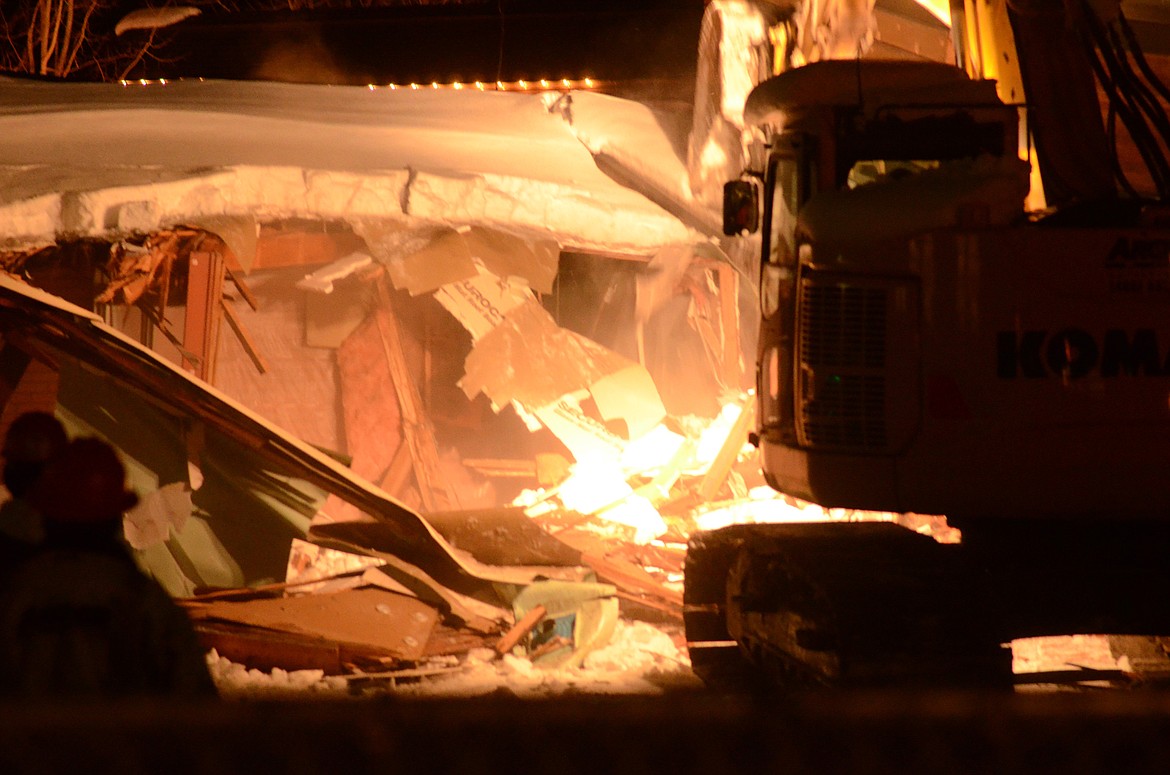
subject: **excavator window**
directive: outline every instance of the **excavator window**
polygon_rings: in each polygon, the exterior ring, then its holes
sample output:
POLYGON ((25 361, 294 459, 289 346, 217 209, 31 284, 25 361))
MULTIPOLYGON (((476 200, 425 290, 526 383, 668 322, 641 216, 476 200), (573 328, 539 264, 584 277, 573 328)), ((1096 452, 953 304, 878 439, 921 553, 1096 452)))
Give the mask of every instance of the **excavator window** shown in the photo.
POLYGON ((872 183, 896 180, 916 175, 926 170, 938 169, 941 165, 938 160, 865 160, 857 162, 850 168, 847 179, 847 187, 851 189, 872 183))

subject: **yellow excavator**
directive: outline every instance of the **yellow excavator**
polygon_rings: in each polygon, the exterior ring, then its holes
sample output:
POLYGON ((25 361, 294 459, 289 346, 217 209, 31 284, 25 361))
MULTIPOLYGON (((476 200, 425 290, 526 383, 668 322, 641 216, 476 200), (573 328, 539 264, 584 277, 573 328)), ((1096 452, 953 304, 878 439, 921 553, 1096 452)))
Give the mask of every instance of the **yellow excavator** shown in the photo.
POLYGON ((692 536, 685 569, 685 619, 693 669, 710 683, 769 682, 775 686, 1010 685, 1012 639, 1077 633, 1170 634, 1170 290, 1170 124, 1166 86, 1120 6, 1077 0, 966 0, 951 7, 956 64, 864 58, 816 61, 783 71, 750 92, 743 118, 764 140, 761 165, 724 186, 724 232, 760 244, 756 442, 767 482, 786 493, 829 507, 942 515, 963 532, 961 544, 943 544, 887 521, 736 526, 692 536))

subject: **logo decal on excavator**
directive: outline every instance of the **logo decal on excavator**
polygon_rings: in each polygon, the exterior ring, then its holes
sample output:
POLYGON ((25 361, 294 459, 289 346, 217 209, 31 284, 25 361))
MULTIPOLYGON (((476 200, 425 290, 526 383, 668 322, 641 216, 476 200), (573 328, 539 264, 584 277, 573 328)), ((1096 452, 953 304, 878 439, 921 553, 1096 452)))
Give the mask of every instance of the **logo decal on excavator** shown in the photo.
POLYGON ((997 375, 1002 378, 1041 378, 1051 376, 1082 378, 1095 372, 1101 377, 1138 376, 1170 376, 1170 359, 1162 354, 1155 329, 1138 329, 1130 333, 1121 329, 1108 329, 1099 340, 1084 329, 1067 328, 1054 333, 1040 330, 1018 332, 1006 331, 997 333, 997 375))

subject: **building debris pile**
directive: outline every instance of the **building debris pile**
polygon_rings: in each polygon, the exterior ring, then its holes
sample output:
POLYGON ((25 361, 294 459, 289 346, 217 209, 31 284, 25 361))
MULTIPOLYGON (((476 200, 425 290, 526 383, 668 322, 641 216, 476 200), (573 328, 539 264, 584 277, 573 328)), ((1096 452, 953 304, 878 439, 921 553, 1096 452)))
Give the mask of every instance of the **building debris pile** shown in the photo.
MULTIPOLYGON (((651 262, 658 280, 640 285, 637 346, 654 346, 645 326, 662 300, 682 288, 702 359, 686 369, 722 387, 723 407, 707 416, 670 414, 658 392, 662 374, 558 323, 540 302, 557 277, 557 245, 488 229, 439 227, 365 235, 366 252, 354 251, 303 276, 297 291, 308 301, 358 286, 369 302, 336 345, 348 455, 325 454, 210 389, 218 317, 232 309, 225 294, 192 295, 195 286, 233 288, 253 307, 255 301, 228 240, 185 228, 113 247, 94 298, 137 308, 145 326, 164 332, 175 351, 165 358, 90 314, 11 279, 0 284, 0 358, 50 369, 58 383, 47 397, 27 367, 14 393, 40 396, 75 434, 99 434, 118 447, 143 502, 126 517, 126 534, 140 561, 187 609, 225 682, 257 671, 349 691, 467 682, 482 687, 488 674, 548 687, 545 676, 589 668, 613 641, 641 626, 671 642, 652 659, 653 669, 686 670, 681 581, 687 541, 693 531, 744 522, 896 517, 825 511, 778 494, 764 484, 748 437, 755 399, 737 385, 740 366, 737 309, 720 303, 720 291, 735 291, 731 273, 680 245, 665 249, 651 262), (435 390, 409 361, 404 305, 428 297, 468 334, 458 387, 467 401, 487 400, 496 415, 509 411, 548 442, 531 459, 471 458, 441 441, 425 397, 435 390), (483 502, 452 483, 450 459, 482 480, 495 476, 527 483, 506 503, 483 502), (218 256, 220 274, 207 278, 207 265, 218 256), (186 300, 178 313, 168 298, 186 300)), ((253 362, 265 355, 239 319, 231 326, 253 362)), ((940 519, 903 517, 914 530, 947 532, 940 519)))

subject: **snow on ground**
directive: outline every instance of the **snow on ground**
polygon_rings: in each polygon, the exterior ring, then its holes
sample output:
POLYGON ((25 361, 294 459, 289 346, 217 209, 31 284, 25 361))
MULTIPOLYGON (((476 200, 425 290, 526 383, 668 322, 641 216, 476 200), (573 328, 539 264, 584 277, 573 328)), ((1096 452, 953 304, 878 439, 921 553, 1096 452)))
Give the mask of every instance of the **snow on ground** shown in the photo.
MULTIPOLYGON (((469 699, 503 692, 524 699, 550 699, 573 695, 663 695, 669 687, 699 689, 701 684, 691 671, 686 651, 679 648, 669 634, 645 622, 620 620, 610 644, 588 655, 581 667, 551 670, 534 666, 526 659, 511 654, 500 658, 490 649, 473 650, 461 660, 452 657, 435 661, 417 675, 396 680, 374 678, 360 683, 341 676, 325 676, 321 670, 250 670, 211 651, 208 656, 209 668, 223 698, 245 701, 274 699, 301 700, 391 696, 416 699, 432 698, 469 699)), ((1099 634, 1024 639, 1013 642, 1013 670, 1016 674, 1078 669, 1103 670, 1129 670, 1123 656, 1120 661, 1111 654, 1107 637, 1099 634)), ((1045 690, 1045 686, 1025 686, 1022 691, 1045 690)))
POLYGON ((510 654, 500 657, 491 649, 475 649, 460 660, 454 657, 435 660, 417 674, 398 679, 383 678, 356 680, 340 676, 325 676, 321 670, 286 671, 279 669, 265 672, 234 663, 213 651, 208 654, 209 668, 223 698, 242 700, 336 698, 388 695, 410 698, 472 698, 504 691, 526 699, 546 699, 569 694, 622 695, 655 695, 663 693, 663 685, 697 684, 684 648, 679 648, 669 634, 645 622, 620 620, 610 643, 586 656, 581 667, 554 669, 538 667, 522 657, 510 654))

